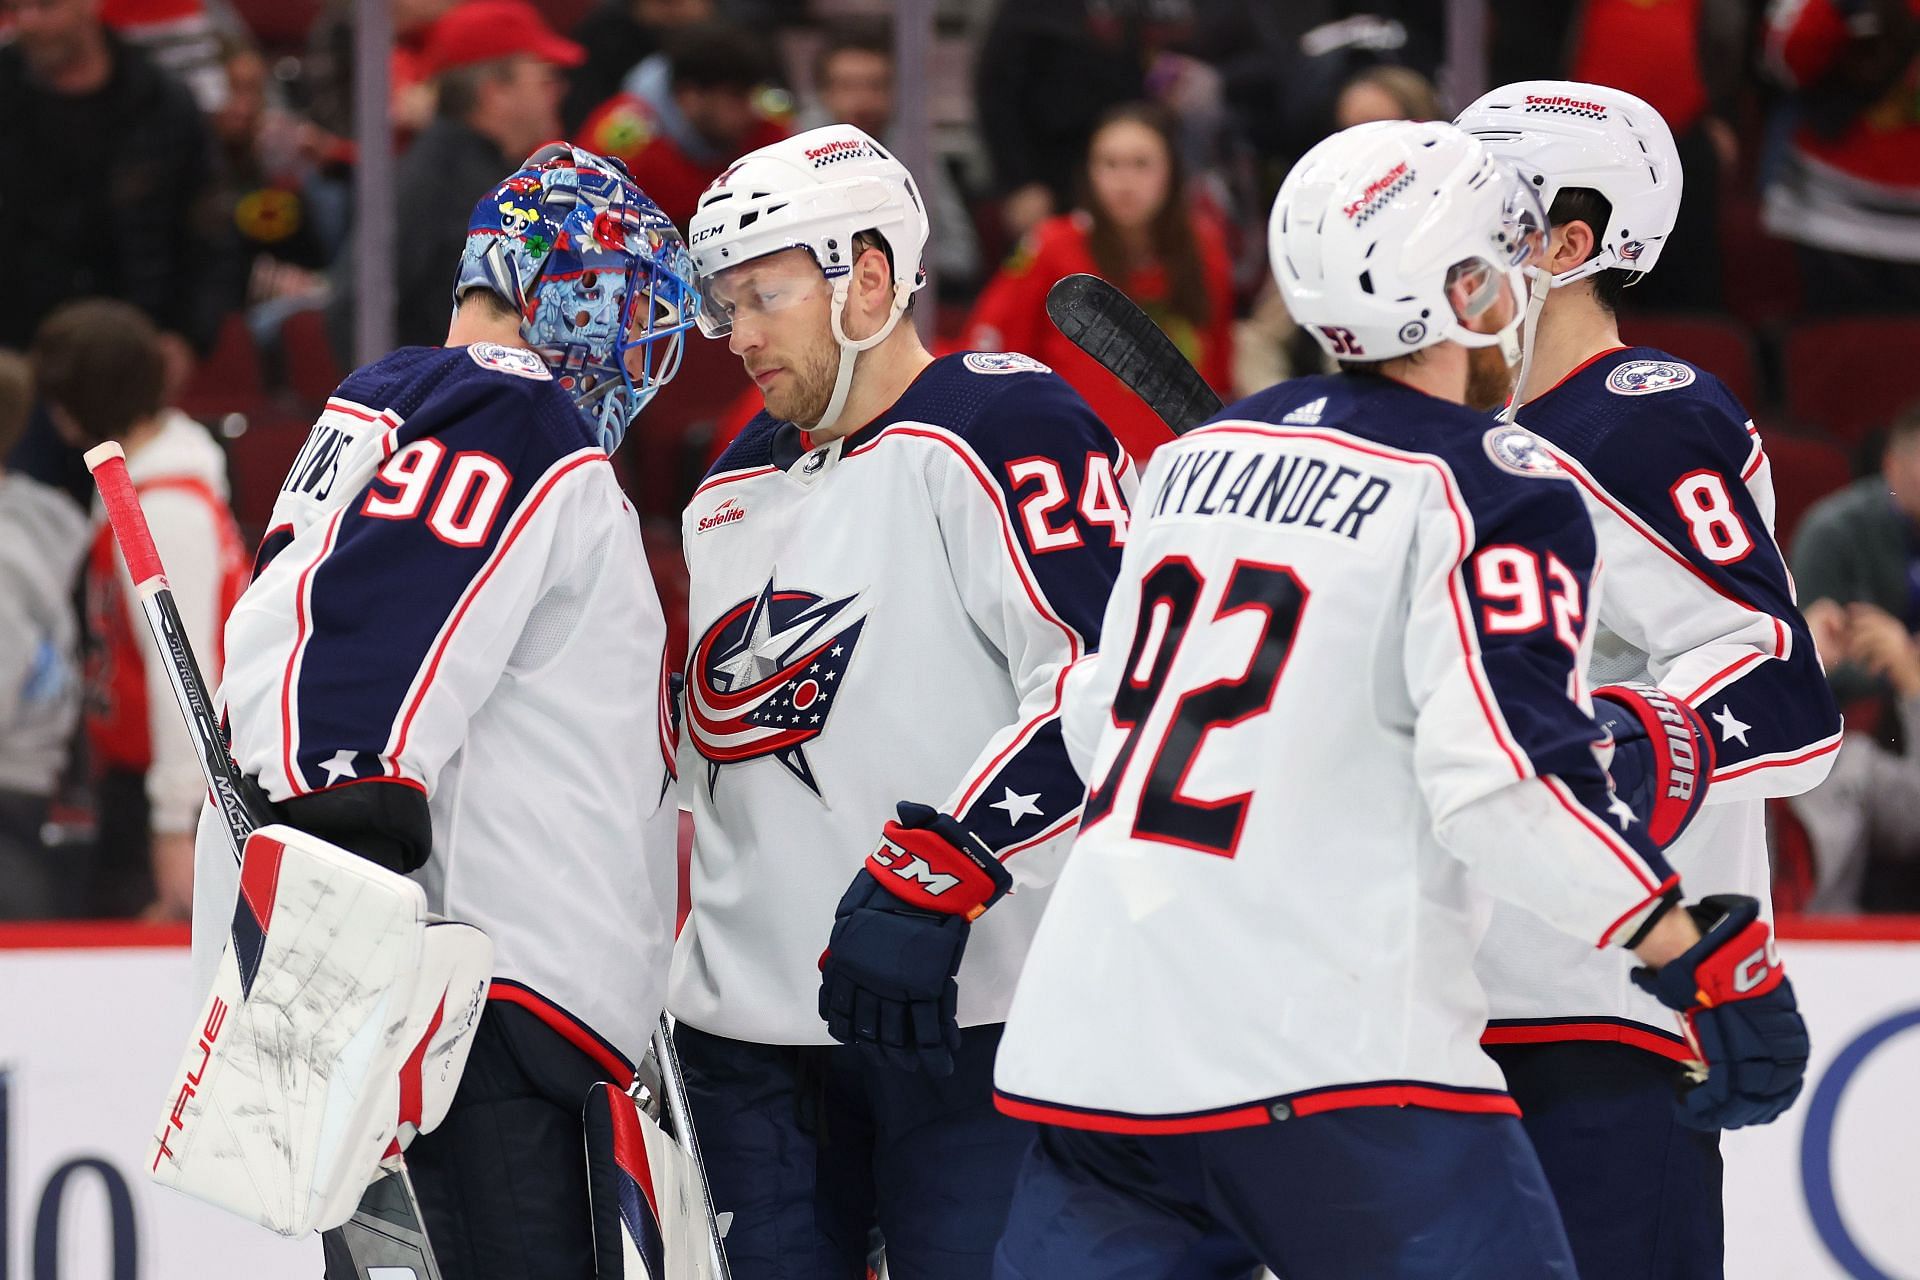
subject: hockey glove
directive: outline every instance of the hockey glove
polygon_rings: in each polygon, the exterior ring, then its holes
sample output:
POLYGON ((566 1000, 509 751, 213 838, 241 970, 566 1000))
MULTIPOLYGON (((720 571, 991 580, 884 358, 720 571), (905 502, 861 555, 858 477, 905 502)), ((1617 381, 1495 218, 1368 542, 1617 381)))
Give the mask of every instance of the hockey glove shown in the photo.
POLYGON ((951 1075, 959 1043, 956 980, 972 920, 1011 889, 1011 877, 989 850, 951 817, 927 806, 905 802, 898 805, 899 821, 885 824, 882 845, 871 855, 839 903, 828 949, 821 959, 822 981, 819 1010, 833 1038, 904 1070, 923 1070, 935 1077, 951 1075))
POLYGON ((1705 1079, 1684 1090, 1677 1103, 1681 1120, 1691 1128, 1710 1130, 1771 1122, 1791 1105, 1802 1087, 1810 1043, 1791 985, 1778 960, 1769 926, 1759 919, 1758 900, 1744 895, 1713 895, 1687 908, 1703 933, 1700 941, 1661 969, 1636 968, 1631 975, 1636 984, 1682 1015, 1687 1035, 1705 1070, 1705 1079))
POLYGON ((1614 737, 1614 754, 1609 770, 1616 795, 1626 803, 1657 846, 1663 849, 1680 836, 1702 805, 1713 766, 1713 746, 1703 722, 1692 707, 1651 684, 1623 684, 1603 686, 1593 691, 1595 720, 1614 737))

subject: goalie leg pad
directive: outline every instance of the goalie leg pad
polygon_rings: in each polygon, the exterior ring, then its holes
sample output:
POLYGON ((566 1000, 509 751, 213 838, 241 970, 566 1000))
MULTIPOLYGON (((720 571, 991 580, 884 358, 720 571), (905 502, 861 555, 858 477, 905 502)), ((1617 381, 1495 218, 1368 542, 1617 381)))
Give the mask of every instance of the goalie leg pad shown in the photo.
POLYGON ((491 946, 478 930, 456 924, 430 944, 425 897, 416 883, 294 828, 271 824, 251 834, 244 854, 230 938, 148 1154, 154 1179, 287 1236, 298 1236, 342 1224, 401 1136, 402 1075, 410 1060, 420 1130, 443 1114, 473 1030, 491 963, 491 946))
POLYGON ((598 1280, 708 1280, 714 1273, 704 1209, 690 1156, 662 1130, 635 1098, 603 1082, 593 1087, 585 1106, 586 1159, 593 1218, 598 1280))

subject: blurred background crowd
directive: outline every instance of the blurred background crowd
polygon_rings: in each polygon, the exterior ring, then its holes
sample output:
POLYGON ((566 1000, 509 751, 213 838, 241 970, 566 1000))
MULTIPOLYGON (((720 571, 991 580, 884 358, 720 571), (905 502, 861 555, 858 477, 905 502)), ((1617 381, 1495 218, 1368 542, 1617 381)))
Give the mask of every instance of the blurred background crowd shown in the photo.
MULTIPOLYGON (((364 0, 0 0, 0 232, 11 266, 0 321, 0 918, 182 918, 189 907, 198 770, 98 519, 80 451, 106 438, 124 443, 201 660, 217 680, 220 625, 314 415, 365 342, 356 182, 390 183, 392 341, 433 345, 445 338, 451 279, 473 202, 541 142, 561 137, 624 160, 640 184, 683 228, 700 191, 740 154, 803 127, 851 121, 914 161, 932 218, 932 302, 915 313, 939 349, 1020 349, 1053 366, 1079 388, 1141 462, 1166 435, 1144 406, 1051 330, 1042 299, 1059 275, 1089 270, 1121 285, 1228 399, 1322 362, 1279 301, 1264 264, 1266 208, 1291 162, 1326 133, 1364 120, 1448 118, 1486 86, 1533 77, 1608 83, 1644 97, 1670 122, 1685 166, 1685 203, 1658 272, 1628 290, 1620 318, 1627 342, 1664 347, 1717 373, 1754 412, 1771 459, 1778 532, 1850 728, 1831 780, 1810 795, 1771 804, 1776 904, 1785 911, 1920 912, 1920 0, 918 0, 384 0, 387 147, 369 156, 354 113, 364 0), (889 20, 910 11, 919 26, 906 43, 889 20)), ((680 376, 646 411, 616 464, 643 520, 668 617, 684 613, 678 510, 709 462, 760 405, 726 344, 691 337, 680 376)))

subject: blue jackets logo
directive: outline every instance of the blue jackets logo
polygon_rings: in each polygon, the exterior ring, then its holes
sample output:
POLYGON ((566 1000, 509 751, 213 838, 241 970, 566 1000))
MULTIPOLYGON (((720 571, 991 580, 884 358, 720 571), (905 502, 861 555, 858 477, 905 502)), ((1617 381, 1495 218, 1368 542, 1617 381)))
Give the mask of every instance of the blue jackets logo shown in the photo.
POLYGON ((1676 389, 1694 383, 1696 376, 1694 370, 1686 365, 1672 361, 1640 360, 1622 364, 1608 375, 1606 382, 1609 391, 1621 395, 1640 395, 1676 389))
POLYGON ((866 615, 854 613, 857 595, 830 600, 803 590, 776 590, 770 577, 762 592, 727 609, 706 631, 691 652, 687 726, 690 739, 707 763, 710 791, 722 766, 772 756, 816 795, 820 793, 803 748, 822 733, 841 694, 843 679, 864 625, 866 615))

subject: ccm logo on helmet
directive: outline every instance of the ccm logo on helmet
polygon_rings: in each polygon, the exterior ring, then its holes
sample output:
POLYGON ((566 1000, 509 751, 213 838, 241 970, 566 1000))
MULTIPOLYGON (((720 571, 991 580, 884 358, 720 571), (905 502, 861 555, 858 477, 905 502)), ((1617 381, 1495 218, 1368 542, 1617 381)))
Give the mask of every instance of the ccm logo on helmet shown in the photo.
POLYGON ((871 154, 862 139, 847 138, 832 141, 805 151, 804 156, 817 168, 843 160, 871 154))
POLYGON ((689 243, 691 247, 720 234, 724 229, 723 224, 714 224, 696 231, 692 236, 689 243))
POLYGON ((215 997, 198 1040, 198 1047, 202 1053, 202 1061, 196 1069, 186 1073, 178 1091, 168 1119, 156 1140, 158 1144, 152 1167, 156 1171, 161 1158, 176 1158, 167 1142, 174 1130, 184 1130, 183 1113, 188 1103, 196 1094, 210 1060, 211 1049, 218 1039, 228 1010, 228 1004, 219 997, 215 997))
POLYGON ((945 873, 936 873, 925 860, 889 843, 883 843, 873 856, 874 860, 898 877, 921 887, 928 895, 937 897, 959 886, 961 882, 959 877, 945 873))
POLYGON ((1361 223, 1383 203, 1412 182, 1414 176, 1406 162, 1402 161, 1366 187, 1358 199, 1344 207, 1343 212, 1349 218, 1361 223))

